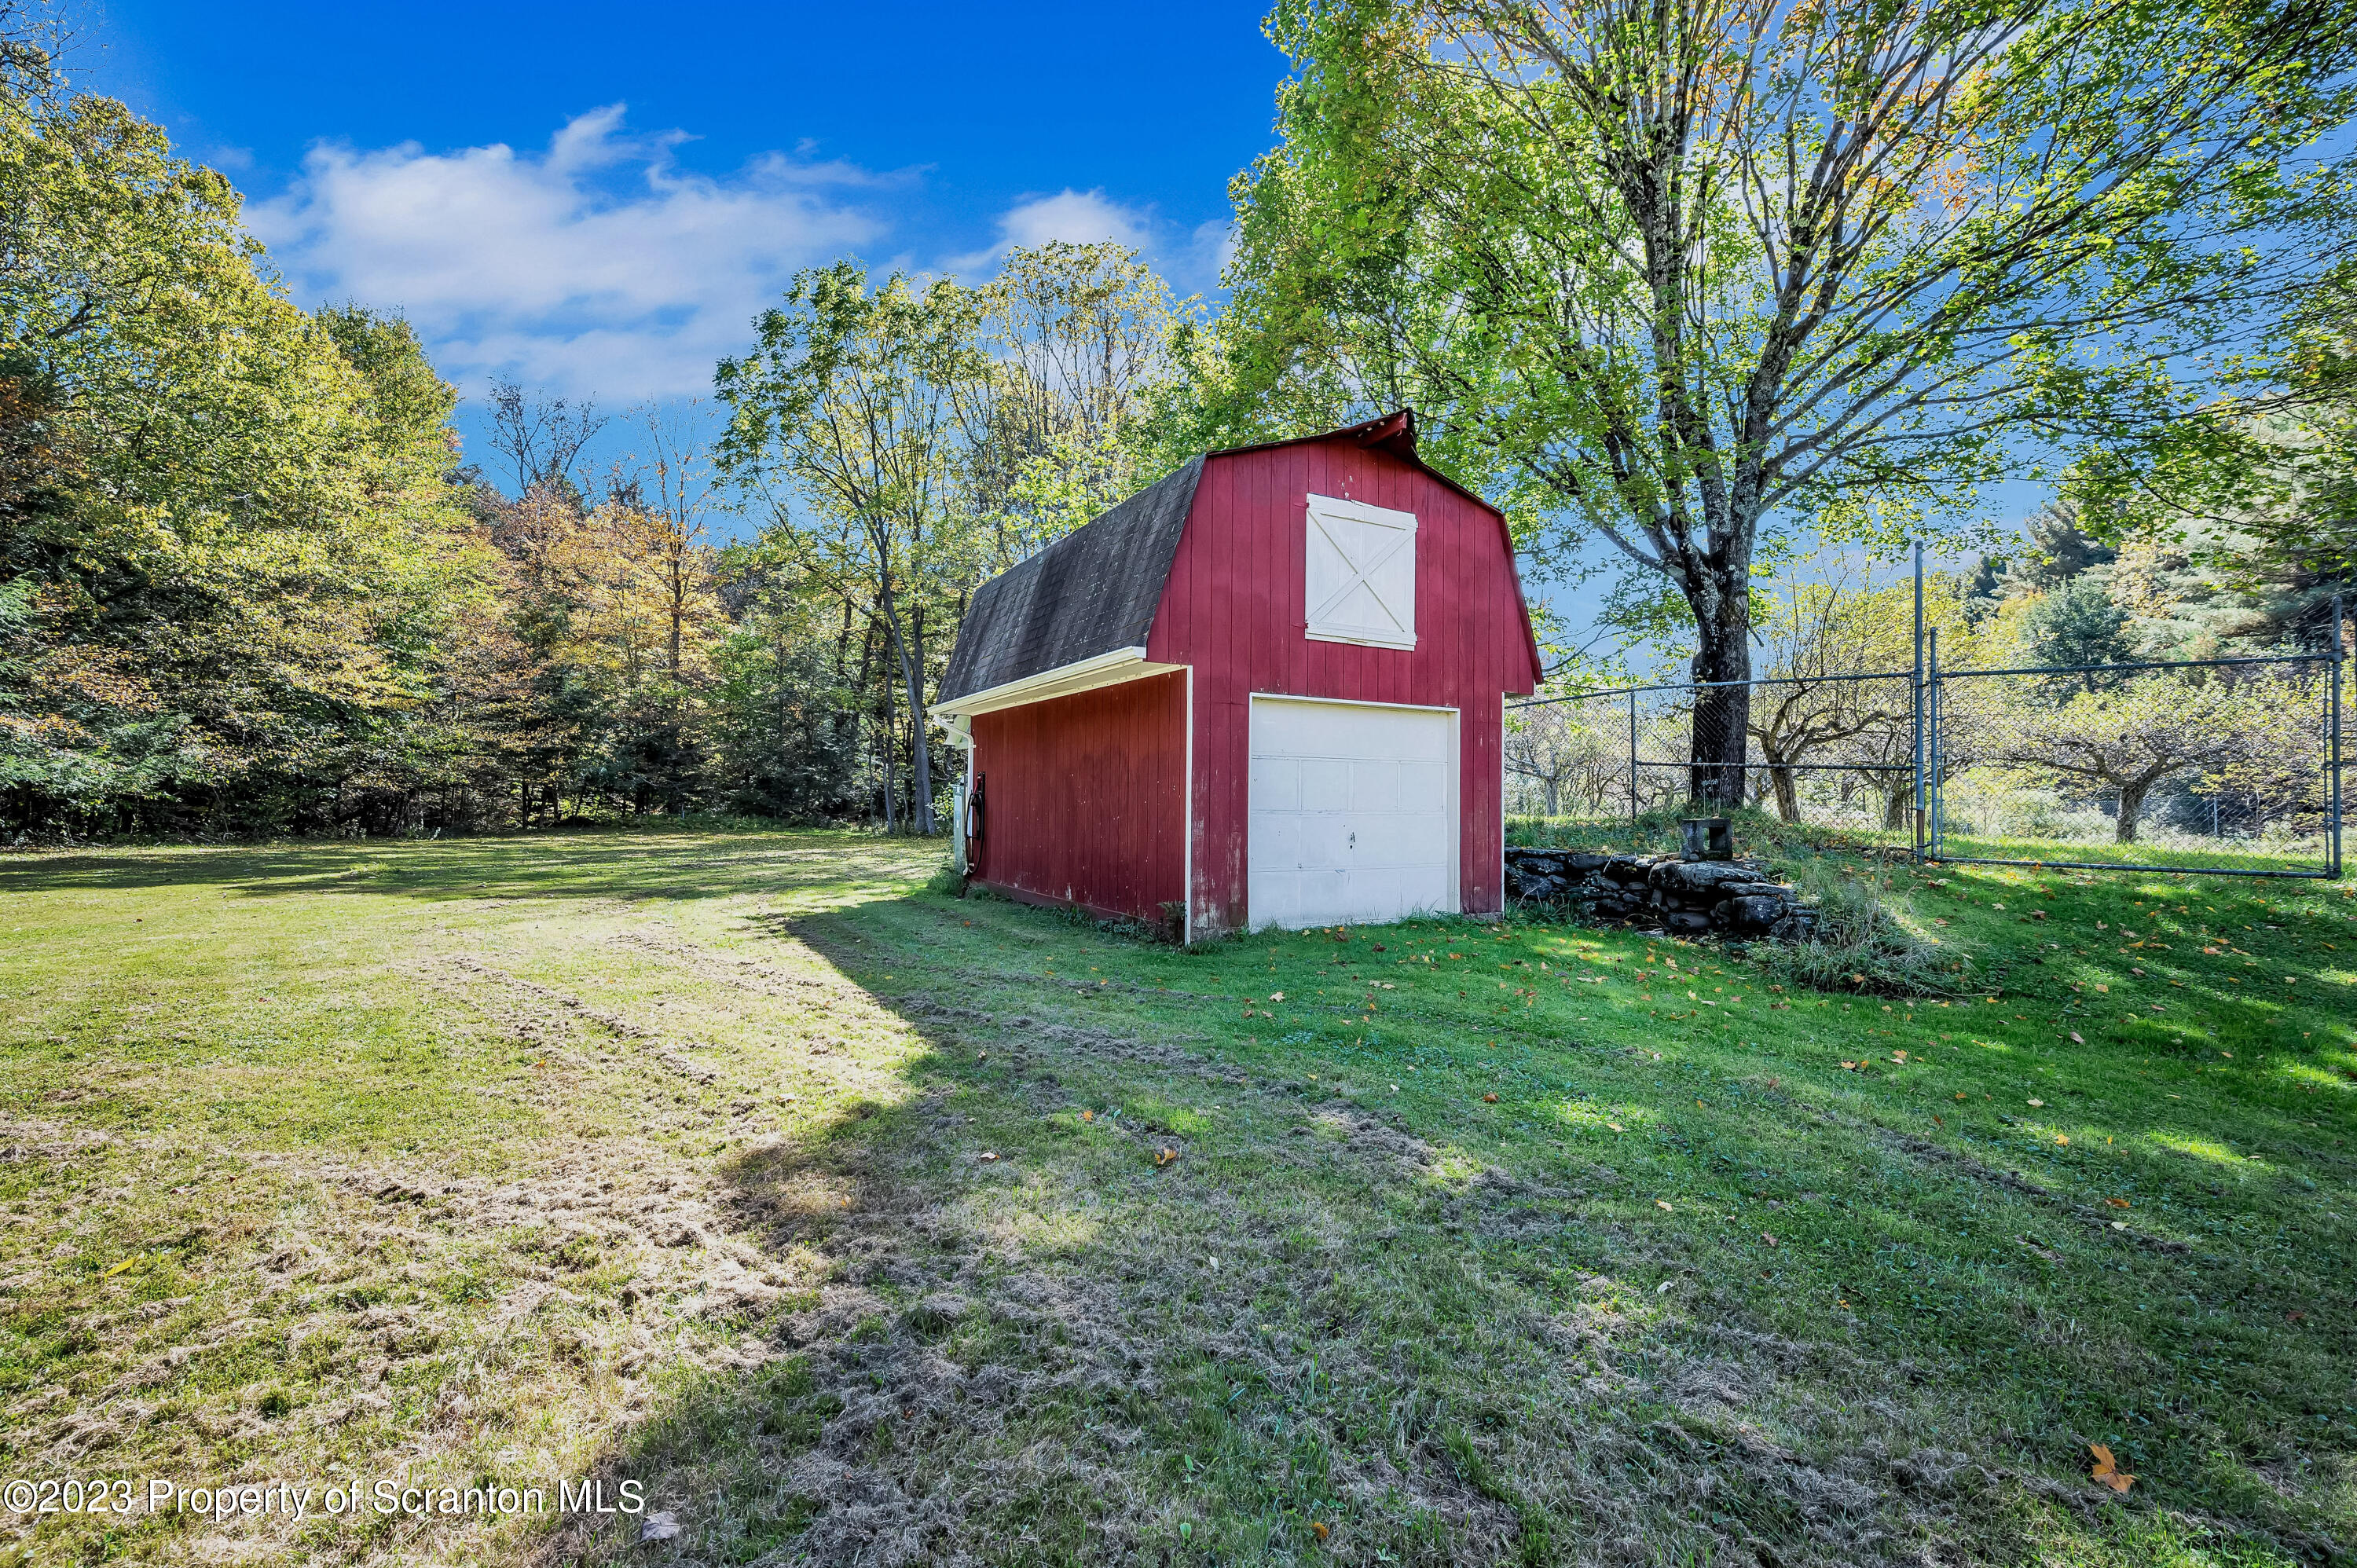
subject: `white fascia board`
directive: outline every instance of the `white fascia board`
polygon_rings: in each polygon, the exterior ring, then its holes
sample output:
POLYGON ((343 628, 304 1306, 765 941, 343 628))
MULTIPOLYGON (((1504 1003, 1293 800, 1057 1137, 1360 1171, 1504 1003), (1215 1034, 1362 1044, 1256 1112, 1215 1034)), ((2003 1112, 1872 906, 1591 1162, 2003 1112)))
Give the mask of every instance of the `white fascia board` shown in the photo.
POLYGON ((1143 645, 1112 650, 1013 682, 933 704, 927 712, 942 722, 1066 696, 1089 690, 1186 669, 1186 665, 1147 662, 1143 645))

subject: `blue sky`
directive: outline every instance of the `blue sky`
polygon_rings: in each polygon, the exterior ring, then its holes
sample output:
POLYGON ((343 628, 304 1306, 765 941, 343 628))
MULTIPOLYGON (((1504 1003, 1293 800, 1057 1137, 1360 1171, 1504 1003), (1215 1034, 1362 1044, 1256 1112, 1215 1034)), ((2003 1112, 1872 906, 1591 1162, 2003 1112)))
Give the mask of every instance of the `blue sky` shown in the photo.
POLYGON ((407 312, 447 375, 474 394, 496 373, 614 409, 705 391, 716 359, 748 340, 748 321, 798 268, 854 252, 874 263, 981 275, 1008 242, 1115 238, 1138 245, 1184 293, 1215 286, 1232 176, 1267 147, 1283 59, 1260 34, 1261 0, 1194 6, 700 5, 182 3, 113 0, 89 18, 72 69, 80 85, 119 97, 166 126, 187 155, 227 172, 248 197, 247 217, 302 304, 356 299, 407 312))
MULTIPOLYGON (((247 218, 303 305, 354 300, 406 312, 464 395, 459 422, 471 456, 500 478, 482 435, 477 398, 495 373, 619 413, 637 404, 678 403, 708 390, 714 361, 749 341, 749 321, 798 269, 852 252, 873 263, 985 276, 1008 243, 1118 238, 1146 252, 1182 294, 1216 290, 1232 177, 1273 144, 1274 95, 1286 64, 1259 31, 1265 0, 1191 5, 892 6, 339 4, 106 0, 70 63, 80 86, 117 96, 166 126, 186 155, 227 172, 248 197, 247 218)), ((1577 624, 1594 612, 1602 585, 1532 583, 1577 624)), ((630 445, 619 425, 597 448, 609 460, 630 445)))

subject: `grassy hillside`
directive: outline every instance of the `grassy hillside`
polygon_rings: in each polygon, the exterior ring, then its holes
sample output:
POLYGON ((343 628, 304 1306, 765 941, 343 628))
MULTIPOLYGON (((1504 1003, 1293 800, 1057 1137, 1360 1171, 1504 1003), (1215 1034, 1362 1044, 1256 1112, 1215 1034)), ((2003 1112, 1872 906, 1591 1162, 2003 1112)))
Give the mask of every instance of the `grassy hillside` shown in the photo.
POLYGON ((1913 1002, 1784 989, 1706 947, 1516 920, 1254 937, 1185 953, 1007 903, 922 891, 939 852, 854 835, 745 832, 16 855, 0 862, 0 1478, 132 1481, 131 1512, 0 1512, 0 1550, 26 1561, 915 1563, 2291 1563, 2357 1547, 2357 1232, 2352 1227, 2357 929, 2338 886, 1956 868, 1889 871, 1905 923, 1972 958, 1972 995, 1913 1002), (305 1516, 145 1510, 156 1479, 317 1488, 305 1516), (491 1491, 492 1513, 324 1512, 324 1488, 378 1483, 491 1491), (499 1493, 589 1478, 645 1487, 650 1514, 497 1512, 499 1493), (2089 1478, 2095 1444, 2137 1478, 2121 1494, 2089 1478))

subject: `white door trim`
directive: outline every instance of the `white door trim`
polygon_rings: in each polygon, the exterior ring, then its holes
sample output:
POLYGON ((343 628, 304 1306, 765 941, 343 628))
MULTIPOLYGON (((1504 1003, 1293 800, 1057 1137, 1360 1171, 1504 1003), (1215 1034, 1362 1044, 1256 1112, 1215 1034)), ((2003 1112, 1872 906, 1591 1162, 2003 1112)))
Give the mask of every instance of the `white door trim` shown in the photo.
POLYGON ((1186 682, 1183 803, 1182 813, 1182 945, 1191 945, 1193 934, 1192 843, 1195 828, 1193 777, 1195 710, 1192 664, 1186 666, 1186 682))

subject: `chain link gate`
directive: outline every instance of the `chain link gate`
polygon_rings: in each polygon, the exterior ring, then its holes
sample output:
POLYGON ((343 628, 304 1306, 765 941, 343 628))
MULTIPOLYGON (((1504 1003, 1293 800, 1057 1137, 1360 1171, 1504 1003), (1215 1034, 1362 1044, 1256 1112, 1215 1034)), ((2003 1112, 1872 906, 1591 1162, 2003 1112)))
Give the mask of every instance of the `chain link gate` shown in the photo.
MULTIPOLYGON (((2291 878, 2336 878, 2341 874, 2341 724, 2347 671, 2338 596, 2328 651, 2257 657, 1994 669, 1943 670, 1935 634, 1921 628, 1921 552, 1917 551, 1917 665, 1913 669, 1757 679, 1749 687, 1749 733, 1740 769, 1752 805, 1933 862, 2291 878)), ((1695 699, 1710 682, 1642 685, 1534 700, 1509 707, 1508 774, 1520 776, 1523 805, 1598 823, 1685 803, 1695 766, 1688 756, 1695 699)))

